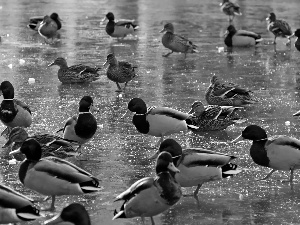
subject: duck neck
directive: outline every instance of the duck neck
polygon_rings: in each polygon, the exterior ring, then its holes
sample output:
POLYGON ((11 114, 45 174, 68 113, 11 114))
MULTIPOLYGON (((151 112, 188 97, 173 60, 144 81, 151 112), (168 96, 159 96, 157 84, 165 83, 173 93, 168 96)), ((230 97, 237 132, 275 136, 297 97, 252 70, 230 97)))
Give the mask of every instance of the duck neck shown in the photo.
POLYGON ((250 155, 255 163, 261 166, 266 166, 267 168, 269 164, 269 160, 267 156, 267 152, 265 148, 265 145, 268 139, 266 138, 262 138, 264 139, 254 140, 250 149, 250 155))

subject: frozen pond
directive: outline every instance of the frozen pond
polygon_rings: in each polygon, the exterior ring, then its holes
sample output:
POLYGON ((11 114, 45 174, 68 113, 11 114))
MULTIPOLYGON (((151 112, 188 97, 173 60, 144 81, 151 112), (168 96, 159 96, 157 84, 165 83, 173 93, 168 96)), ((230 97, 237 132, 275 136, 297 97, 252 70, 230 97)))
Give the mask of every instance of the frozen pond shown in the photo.
MULTIPOLYGON (((165 225, 202 224, 208 225, 225 224, 235 225, 246 224, 300 224, 299 210, 300 198, 300 173, 296 171, 294 190, 277 180, 286 178, 289 174, 284 172, 275 173, 269 181, 259 182, 255 181, 268 173, 269 169, 255 165, 249 155, 250 142, 228 143, 234 138, 249 124, 257 124, 263 126, 269 135, 286 134, 300 139, 300 120, 292 117, 293 113, 300 109, 299 102, 300 74, 299 53, 292 44, 291 49, 283 44, 286 40, 278 38, 276 50, 272 44, 273 35, 268 32, 265 19, 269 12, 275 12, 279 18, 288 21, 293 30, 300 28, 299 19, 300 0, 290 0, 286 2, 278 0, 239 0, 243 15, 234 19, 235 27, 256 31, 265 39, 262 45, 255 48, 235 49, 218 53, 218 47, 224 46, 223 35, 228 25, 228 17, 219 11, 219 0, 164 0, 158 1, 136 0, 112 1, 96 0, 74 1, 0 0, 0 27, 2 38, 0 45, 0 55, 1 81, 8 80, 12 82, 16 91, 16 97, 29 104, 33 113, 33 123, 29 130, 31 134, 39 132, 53 133, 63 126, 64 120, 77 113, 78 103, 82 96, 91 95, 100 112, 95 114, 99 125, 96 135, 83 149, 85 161, 70 160, 98 177, 104 189, 98 194, 94 195, 57 197, 57 212, 71 202, 81 202, 89 211, 93 224, 113 225, 122 224, 141 224, 140 218, 111 221, 114 209, 120 207, 120 202, 113 203, 114 197, 142 177, 154 175, 154 162, 147 158, 155 152, 154 146, 158 139, 138 133, 128 117, 123 120, 119 119, 127 110, 127 102, 134 97, 141 97, 150 105, 168 106, 183 111, 188 111, 192 103, 197 100, 205 101, 204 94, 212 74, 218 75, 223 81, 232 82, 251 89, 259 100, 258 104, 247 107, 242 113, 248 122, 229 127, 223 132, 204 133, 198 135, 190 134, 188 140, 191 146, 202 147, 239 156, 235 161, 244 171, 231 179, 203 184, 199 194, 199 204, 191 197, 182 197, 179 203, 164 213, 153 218, 156 223, 165 225), (47 67, 56 57, 66 57, 69 65, 80 63, 102 66, 109 52, 113 52, 117 58, 126 60, 138 66, 138 76, 128 84, 126 92, 122 94, 116 93, 116 84, 107 79, 103 70, 101 80, 85 85, 62 85, 57 78, 58 67, 47 67), (61 42, 54 45, 45 44, 40 36, 26 27, 29 16, 50 14, 56 11, 62 19, 61 42), (170 50, 162 47, 160 31, 166 22, 173 22, 176 32, 192 40, 198 47, 200 53, 191 55, 173 54, 166 58, 161 56, 170 50), (118 18, 136 19, 140 27, 137 40, 118 41, 109 37, 105 31, 105 24, 99 24, 109 10, 118 18), (28 78, 35 78, 35 84, 28 84, 28 78)), ((41 197, 36 193, 24 188, 18 179, 18 165, 8 165, 8 150, 3 149, 0 154, 0 182, 6 184, 27 195, 41 197)), ((171 135, 181 144, 185 143, 184 134, 171 135)), ((195 189, 183 187, 183 193, 190 193, 195 189)), ((4 145, 5 139, 1 136, 0 145, 4 145)), ((54 213, 46 213, 48 219, 54 213)), ((0 130, 5 129, 1 123, 0 130)))

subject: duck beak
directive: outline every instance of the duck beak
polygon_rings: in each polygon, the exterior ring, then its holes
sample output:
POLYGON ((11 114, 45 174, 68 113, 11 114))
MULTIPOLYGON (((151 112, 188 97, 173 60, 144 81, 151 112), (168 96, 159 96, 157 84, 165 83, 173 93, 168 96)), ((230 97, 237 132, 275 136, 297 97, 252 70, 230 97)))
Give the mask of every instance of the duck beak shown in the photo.
POLYGON ((126 111, 120 118, 120 119, 124 119, 129 113, 131 111, 126 111))
POLYGON ((106 15, 101 21, 101 22, 105 22, 107 20, 106 15))
POLYGON ((223 35, 224 37, 228 35, 229 31, 227 29, 223 35))
POLYGON ((48 224, 58 224, 64 222, 59 213, 58 215, 57 215, 50 219, 45 221, 44 222, 45 225, 48 224))
POLYGON ((179 171, 181 170, 177 169, 173 163, 172 161, 170 164, 169 162, 168 169, 171 171, 177 173, 181 172, 179 171))
POLYGON ((157 158, 160 152, 159 149, 155 154, 148 158, 151 160, 153 160, 157 158))
POLYGON ((269 21, 271 19, 268 17, 267 16, 266 21, 269 21))
POLYGON ((5 148, 11 145, 13 142, 11 139, 7 139, 9 140, 1 147, 4 148, 5 148))
POLYGON ((161 33, 162 33, 166 31, 164 27, 161 31, 158 32, 161 33))
POLYGON ((53 62, 48 65, 48 67, 50 67, 56 64, 53 62))
POLYGON ((243 141, 244 139, 242 136, 242 134, 236 138, 230 142, 232 143, 236 143, 240 141, 243 141))
POLYGON ((9 155, 13 155, 19 153, 21 153, 20 149, 22 148, 19 148, 15 150, 10 152, 9 155))
POLYGON ((103 65, 104 68, 108 63, 107 59, 103 65))
POLYGON ((188 113, 188 114, 192 114, 194 111, 194 109, 192 107, 191 109, 188 113))
POLYGON ((294 112, 293 116, 300 116, 300 111, 299 111, 295 113, 294 112))

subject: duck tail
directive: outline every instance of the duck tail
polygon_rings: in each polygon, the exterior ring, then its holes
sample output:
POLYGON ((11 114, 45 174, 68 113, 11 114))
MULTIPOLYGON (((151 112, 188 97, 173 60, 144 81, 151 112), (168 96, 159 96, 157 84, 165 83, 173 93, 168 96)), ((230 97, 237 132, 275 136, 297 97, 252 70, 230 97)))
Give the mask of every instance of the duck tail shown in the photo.
POLYGON ((35 206, 31 205, 27 205, 27 206, 20 208, 16 209, 16 214, 21 220, 25 221, 29 221, 37 219, 41 217, 40 212, 35 206))
POLYGON ((132 24, 134 30, 135 32, 138 28, 139 30, 139 26, 137 25, 132 24))
POLYGON ((123 210, 118 212, 117 212, 116 208, 114 212, 114 217, 111 219, 114 220, 118 218, 127 218, 124 211, 123 210))
POLYGON ((99 191, 103 189, 103 188, 99 186, 99 182, 98 179, 94 178, 92 180, 84 182, 79 183, 80 187, 84 194, 85 193, 90 193, 99 191))
POLYGON ((37 27, 38 28, 36 23, 29 23, 27 26, 28 28, 33 30, 37 31, 37 27))
POLYGON ((222 168, 222 177, 224 178, 235 175, 241 172, 242 172, 242 170, 238 170, 237 167, 239 167, 235 164, 229 163, 225 165, 222 168))
POLYGON ((199 51, 197 49, 193 48, 192 51, 192 53, 199 53, 199 51))

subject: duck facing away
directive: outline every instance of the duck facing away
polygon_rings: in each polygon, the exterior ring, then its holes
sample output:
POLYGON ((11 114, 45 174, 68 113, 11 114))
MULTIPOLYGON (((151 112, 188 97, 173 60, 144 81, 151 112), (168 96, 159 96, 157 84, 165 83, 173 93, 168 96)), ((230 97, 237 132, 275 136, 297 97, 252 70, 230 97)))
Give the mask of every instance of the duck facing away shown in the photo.
POLYGON ((55 196, 68 195, 79 195, 99 191, 100 189, 98 179, 86 171, 65 160, 54 157, 41 158, 42 150, 40 144, 34 139, 27 139, 22 145, 20 149, 16 150, 26 155, 26 159, 20 164, 19 171, 19 179, 24 186, 41 194, 49 196, 52 196, 51 208, 45 210, 55 210, 55 196))
POLYGON ((181 146, 173 139, 165 139, 161 144, 158 151, 150 158, 152 159, 156 158, 161 152, 169 152, 172 156, 173 162, 176 167, 180 170, 180 173, 174 174, 175 180, 179 183, 181 187, 189 187, 198 186, 194 192, 194 197, 197 198, 198 193, 203 183, 214 181, 222 180, 224 178, 238 174, 242 170, 238 170, 236 164, 232 164, 231 161, 237 157, 200 148, 190 148, 183 150, 181 146))
POLYGON ((236 30, 236 28, 232 25, 230 25, 224 35, 226 36, 224 40, 225 44, 229 47, 235 47, 233 46, 240 47, 247 47, 254 46, 261 42, 263 40, 259 34, 250 31, 242 30, 236 30))
POLYGON ((288 180, 292 185, 294 169, 300 169, 300 140, 290 137, 281 135, 276 137, 268 138, 265 130, 259 126, 255 125, 249 125, 243 130, 241 135, 231 142, 236 142, 240 141, 244 139, 253 140, 252 144, 250 148, 250 155, 254 162, 258 165, 271 168, 272 170, 268 175, 263 178, 258 180, 265 180, 270 177, 272 173, 273 173, 277 170, 290 171, 290 179, 288 180))
POLYGON ((236 15, 240 16, 243 14, 240 12, 240 8, 239 5, 228 0, 223 0, 223 3, 220 3, 220 8, 221 12, 225 13, 224 14, 229 16, 229 22, 231 23, 233 20, 235 16, 236 15))
POLYGON ((165 47, 171 50, 172 51, 162 56, 167 57, 174 52, 180 52, 185 54, 185 58, 187 53, 195 53, 199 51, 195 49, 198 47, 195 45, 190 41, 186 38, 183 37, 176 34, 174 34, 174 28, 173 24, 169 23, 168 22, 160 32, 161 33, 167 32, 163 35, 162 39, 162 43, 164 46, 165 47))
POLYGON ((202 102, 201 101, 197 101, 192 104, 191 110, 187 113, 192 115, 192 117, 190 117, 190 121, 191 119, 193 125, 194 125, 200 128, 194 131, 210 131, 223 130, 227 128, 227 127, 236 123, 239 123, 244 122, 237 114, 238 110, 243 108, 244 107, 224 106, 212 105, 204 106, 202 102))
MULTIPOLYGON (((75 154, 75 150, 71 143, 58 136, 50 134, 36 134, 32 136, 29 137, 29 136, 25 129, 21 127, 16 127, 11 130, 11 131, 9 135, 8 140, 4 146, 3 147, 3 148, 8 147, 12 145, 12 149, 18 149, 23 143, 25 141, 30 138, 33 138, 39 142, 41 146, 42 150, 42 158, 49 156, 53 156, 61 158, 66 158, 71 156, 75 154)), ((72 143, 75 144, 77 143, 72 143)))
POLYGON ((64 208, 63 209, 61 212, 52 218, 44 222, 44 224, 52 225, 56 224, 67 223, 67 222, 71 223, 75 225, 91 225, 90 217, 87 211, 83 205, 79 203, 71 203, 71 204, 64 208))
MULTIPOLYGON (((44 18, 44 16, 33 16, 35 17, 30 17, 29 20, 29 25, 28 23, 27 27, 33 30, 38 31, 39 27, 42 22, 44 18)), ((50 16, 51 19, 56 22, 57 26, 57 30, 60 30, 62 25, 61 24, 61 20, 58 15, 57 13, 52 13, 50 16)))
POLYGON ((79 145, 77 151, 81 152, 81 146, 89 141, 90 141, 96 132, 97 128, 97 123, 96 119, 92 113, 92 111, 98 110, 94 106, 92 97, 88 96, 85 96, 80 100, 79 105, 79 115, 68 118, 65 122, 64 128, 63 128, 56 132, 58 132, 62 131, 63 133, 63 137, 65 140, 76 141, 79 145))
POLYGON ((274 34, 274 39, 273 44, 276 44, 276 38, 279 37, 284 37, 288 38, 288 42, 285 44, 289 45, 291 41, 290 39, 292 35, 292 31, 290 26, 286 21, 282 20, 277 20, 276 17, 275 13, 271 12, 269 15, 266 19, 268 22, 268 27, 267 25, 268 30, 274 34))
POLYGON ((118 213, 115 209, 113 220, 119 218, 126 218, 141 217, 144 225, 144 217, 150 217, 151 219, 152 225, 155 225, 154 221, 153 216, 157 215, 165 211, 175 204, 179 201, 182 195, 181 189, 180 185, 176 182, 174 178, 170 172, 176 173, 181 172, 174 166, 172 157, 170 153, 166 152, 161 152, 158 156, 156 163, 156 177, 146 177, 137 181, 133 184, 125 191, 116 197, 116 201, 125 200, 118 213))
POLYGON ((125 89, 129 81, 131 81, 136 75, 135 68, 137 68, 137 67, 125 61, 118 61, 114 55, 114 54, 111 53, 107 55, 107 57, 106 62, 103 64, 104 68, 108 63, 109 65, 106 71, 107 77, 114 82, 115 82, 118 88, 117 92, 121 92, 122 90, 119 84, 120 83, 125 83, 124 90, 125 92, 125 89))
POLYGON ((104 21, 107 19, 109 21, 106 26, 106 31, 109 36, 119 38, 123 38, 130 34, 134 36, 134 32, 139 28, 136 24, 134 24, 132 20, 123 20, 116 22, 115 21, 114 13, 110 12, 108 14, 107 12, 105 19, 102 21, 104 21))
POLYGON ((243 105, 256 103, 256 102, 252 97, 250 93, 252 92, 252 91, 242 88, 241 88, 234 84, 223 84, 221 83, 216 75, 213 75, 210 81, 210 85, 206 91, 205 96, 205 98, 208 104, 212 105, 231 106, 243 106, 243 105))
POLYGON ((12 223, 32 221, 41 217, 39 210, 33 203, 33 200, 10 188, 2 184, 0 184, 0 224, 7 224, 12 223))
POLYGON ((59 66, 60 68, 58 71, 58 78, 60 82, 65 83, 87 83, 98 80, 101 76, 97 72, 102 69, 98 67, 91 68, 93 67, 86 66, 82 64, 79 64, 68 67, 66 60, 64 58, 58 57, 60 58, 54 59, 56 60, 47 66, 49 67, 55 65, 59 66))
MULTIPOLYGON (((12 84, 8 81, 3 81, 0 86, 0 96, 2 92, 2 94, 4 99, 3 100, 0 107, 0 119, 4 125, 8 127, 8 130, 15 127, 28 127, 31 125, 32 121, 31 111, 28 105, 21 101, 16 99, 14 99, 14 88, 12 84)), ((7 131, 8 133, 11 131, 7 131)))
POLYGON ((190 115, 171 108, 165 107, 150 107, 147 109, 146 103, 142 99, 138 98, 132 98, 128 104, 128 109, 136 114, 133 117, 132 122, 136 128, 140 133, 146 134, 157 137, 161 137, 157 144, 157 147, 163 140, 164 136, 172 134, 182 132, 180 131, 187 132, 189 128, 191 130, 199 128, 189 124, 190 120, 188 119, 190 115))
POLYGON ((58 15, 57 14, 53 17, 55 18, 54 20, 52 15, 52 17, 47 15, 45 16, 44 17, 38 28, 38 33, 44 38, 47 43, 54 43, 54 41, 59 39, 60 37, 60 33, 59 35, 58 31, 61 27, 60 19, 58 15))

